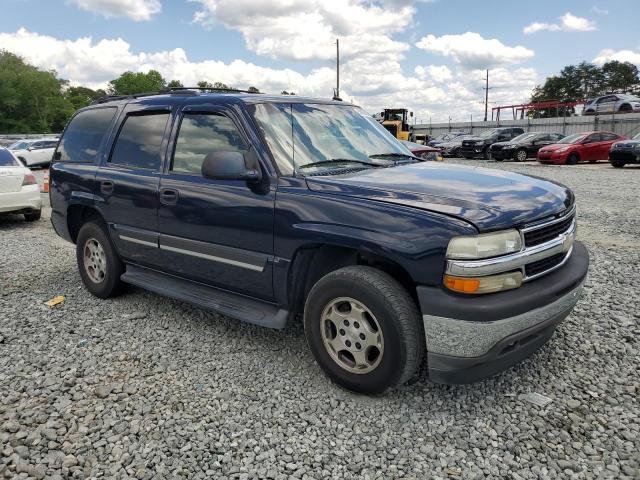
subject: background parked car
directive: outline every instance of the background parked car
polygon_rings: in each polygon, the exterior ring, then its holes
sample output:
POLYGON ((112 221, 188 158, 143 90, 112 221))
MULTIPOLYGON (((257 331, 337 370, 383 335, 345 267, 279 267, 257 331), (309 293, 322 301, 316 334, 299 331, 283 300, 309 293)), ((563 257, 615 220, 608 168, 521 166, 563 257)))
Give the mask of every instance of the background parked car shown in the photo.
POLYGON ((619 141, 627 138, 611 132, 588 132, 571 135, 564 138, 555 144, 544 147, 539 150, 537 155, 538 161, 542 163, 563 164, 576 164, 581 161, 587 161, 594 163, 599 160, 607 160, 609 155, 609 151, 612 144, 619 141))
POLYGON ((449 132, 438 136, 428 142, 428 145, 434 147, 439 147, 443 143, 449 142, 455 140, 455 139, 467 134, 466 132, 458 131, 452 131, 454 132, 449 132))
POLYGON ((611 165, 617 168, 621 168, 626 164, 636 164, 640 163, 640 133, 638 133, 630 140, 620 141, 612 144, 609 153, 609 161, 611 165))
POLYGON ((464 158, 470 159, 479 156, 489 160, 490 154, 490 148, 493 143, 509 141, 518 136, 524 133, 524 129, 520 127, 504 127, 486 131, 477 136, 462 141, 460 152, 464 158))
POLYGON ((612 94, 599 97, 588 101, 585 105, 583 113, 585 115, 593 115, 597 113, 625 113, 640 112, 640 98, 636 96, 624 94, 612 94))
POLYGON ((19 141, 14 143, 9 148, 17 158, 21 160, 27 167, 42 167, 50 165, 54 151, 58 142, 58 138, 41 138, 19 141))
POLYGON ((491 158, 498 161, 507 160, 525 161, 529 158, 535 158, 539 149, 544 146, 554 144, 566 136, 560 133, 536 132, 527 132, 507 142, 498 142, 491 145, 491 158))
POLYGON ((409 141, 400 141, 417 157, 426 160, 438 161, 442 161, 443 159, 439 149, 409 141))
POLYGON ((458 157, 463 140, 473 138, 475 136, 468 134, 454 138, 453 140, 443 143, 439 144, 438 148, 439 148, 441 152, 443 157, 458 157))
POLYGON ((0 213, 13 213, 24 214, 26 221, 34 221, 40 219, 41 215, 42 202, 39 188, 35 175, 16 158, 10 150, 0 147, 0 213))

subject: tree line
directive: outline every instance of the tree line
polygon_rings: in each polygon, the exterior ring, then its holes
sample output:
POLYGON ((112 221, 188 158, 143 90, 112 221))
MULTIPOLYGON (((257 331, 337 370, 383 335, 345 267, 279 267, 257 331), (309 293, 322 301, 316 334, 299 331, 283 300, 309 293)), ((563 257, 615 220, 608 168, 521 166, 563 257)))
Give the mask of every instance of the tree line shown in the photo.
MULTIPOLYGON (((180 88, 184 86, 177 80, 166 81, 158 71, 152 70, 145 72, 125 72, 109 82, 106 89, 93 89, 81 86, 71 86, 69 82, 58 77, 54 70, 42 70, 25 62, 22 58, 12 53, 0 50, 0 133, 60 133, 70 118, 77 109, 87 106, 92 102, 108 95, 129 95, 150 92, 156 92, 171 88, 180 88)), ((220 82, 199 81, 197 87, 234 91, 238 89, 220 82)), ((258 88, 251 86, 246 90, 253 93, 260 93, 258 88)))
MULTIPOLYGON (((553 75, 547 78, 544 84, 536 86, 531 97, 531 102, 555 101, 568 102, 573 102, 590 99, 607 94, 618 93, 625 93, 640 96, 640 73, 637 66, 629 62, 611 61, 600 66, 586 62, 582 62, 576 65, 570 65, 563 68, 558 75, 553 75)), ((540 112, 541 116, 569 115, 575 112, 573 108, 554 109, 540 112)))

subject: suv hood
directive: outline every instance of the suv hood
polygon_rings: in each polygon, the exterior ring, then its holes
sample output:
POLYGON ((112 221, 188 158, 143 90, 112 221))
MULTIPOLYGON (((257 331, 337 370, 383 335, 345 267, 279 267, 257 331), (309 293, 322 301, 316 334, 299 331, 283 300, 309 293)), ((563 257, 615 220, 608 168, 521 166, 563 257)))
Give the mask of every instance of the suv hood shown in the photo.
POLYGON ((562 212, 574 203, 574 195, 567 187, 544 179, 500 170, 425 162, 386 168, 376 168, 332 176, 305 177, 310 190, 331 194, 369 199, 403 205, 449 215, 470 222, 481 232, 520 226, 562 212))

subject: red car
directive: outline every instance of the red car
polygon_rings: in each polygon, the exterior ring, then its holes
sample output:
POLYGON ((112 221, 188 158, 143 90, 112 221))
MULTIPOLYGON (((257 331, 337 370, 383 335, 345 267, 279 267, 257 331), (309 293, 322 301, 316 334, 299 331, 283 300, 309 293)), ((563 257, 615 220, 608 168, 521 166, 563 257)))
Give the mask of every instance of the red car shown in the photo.
POLYGON ((581 161, 587 161, 593 163, 599 160, 608 160, 609 151, 612 144, 627 138, 611 132, 597 131, 599 132, 588 132, 570 135, 566 137, 554 144, 543 147, 538 151, 537 158, 540 163, 563 164, 573 165, 581 161))

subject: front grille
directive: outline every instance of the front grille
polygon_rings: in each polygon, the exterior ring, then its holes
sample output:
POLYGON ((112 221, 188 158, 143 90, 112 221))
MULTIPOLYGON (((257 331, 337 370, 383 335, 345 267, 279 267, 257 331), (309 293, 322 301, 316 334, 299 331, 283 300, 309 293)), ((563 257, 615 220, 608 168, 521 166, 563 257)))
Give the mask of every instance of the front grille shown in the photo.
POLYGON ((569 229, 574 219, 575 213, 573 213, 565 218, 558 222, 550 225, 540 227, 539 229, 535 229, 524 233, 525 247, 532 247, 554 239, 569 229))
POLYGON ((564 259, 567 254, 563 252, 552 256, 526 265, 525 268, 525 273, 527 277, 532 277, 536 275, 558 266, 564 259))

